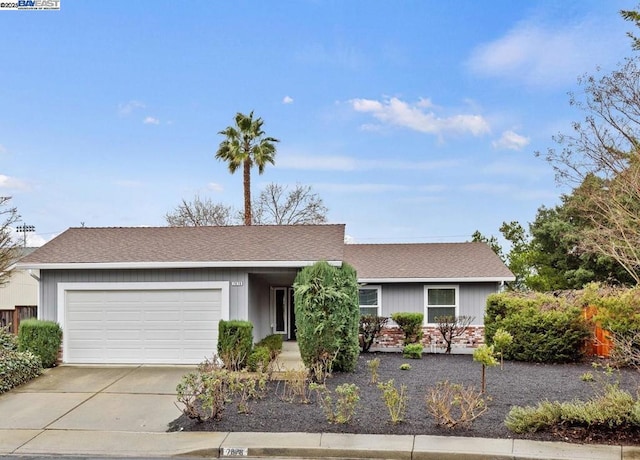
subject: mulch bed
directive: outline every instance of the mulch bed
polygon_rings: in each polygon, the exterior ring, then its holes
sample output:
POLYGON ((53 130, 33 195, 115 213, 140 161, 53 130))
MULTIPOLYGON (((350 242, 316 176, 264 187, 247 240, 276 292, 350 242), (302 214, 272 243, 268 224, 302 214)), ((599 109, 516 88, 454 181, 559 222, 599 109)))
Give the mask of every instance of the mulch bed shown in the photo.
MULTIPOLYGON (((234 404, 228 405, 221 420, 199 423, 183 415, 170 424, 170 431, 183 430, 187 431, 276 432, 324 432, 337 433, 434 435, 500 438, 516 438, 621 444, 640 444, 640 432, 615 430, 599 433, 592 433, 576 427, 563 427, 557 431, 522 435, 516 435, 506 428, 503 422, 512 405, 535 405, 543 399, 565 401, 590 398, 598 386, 599 372, 593 369, 591 363, 568 364, 558 365, 506 362, 502 371, 499 366, 487 369, 487 392, 489 409, 468 428, 449 429, 436 426, 432 417, 426 410, 425 397, 428 389, 443 381, 480 387, 481 365, 473 361, 470 355, 427 354, 420 360, 405 359, 397 353, 368 353, 360 356, 354 373, 335 373, 326 383, 332 389, 343 383, 355 383, 360 389, 360 400, 353 420, 347 425, 329 424, 314 396, 309 404, 299 404, 282 401, 277 394, 284 384, 272 382, 265 398, 250 402, 250 414, 238 414, 234 404), (394 424, 389 421, 388 411, 381 397, 381 391, 371 383, 367 360, 380 357, 379 383, 394 379, 397 386, 403 384, 407 386, 409 401, 405 422, 394 424), (583 382, 580 377, 588 371, 595 375, 596 382, 583 382), (402 363, 410 363, 411 371, 399 370, 402 363)), ((640 386, 640 373, 630 369, 624 369, 614 375, 620 380, 620 386, 635 395, 640 386)))

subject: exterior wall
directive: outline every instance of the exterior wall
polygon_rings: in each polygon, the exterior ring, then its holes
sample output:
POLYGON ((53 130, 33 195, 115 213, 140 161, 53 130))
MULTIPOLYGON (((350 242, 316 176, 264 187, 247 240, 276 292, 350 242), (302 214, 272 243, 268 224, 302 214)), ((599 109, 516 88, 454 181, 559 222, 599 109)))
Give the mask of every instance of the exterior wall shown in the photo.
POLYGON ((270 334, 272 330, 271 326, 270 301, 270 285, 260 278, 249 275, 249 315, 248 320, 252 322, 254 326, 254 342, 258 341, 270 334))
MULTIPOLYGON (((452 347, 452 354, 470 354, 476 348, 484 343, 484 326, 469 326, 463 335, 454 339, 452 347)), ((397 351, 402 349, 404 336, 401 330, 397 326, 392 326, 384 329, 377 343, 370 349, 373 351, 397 351)), ((435 353, 442 353, 446 350, 446 345, 436 327, 423 327, 423 338, 421 342, 426 352, 435 353)))
POLYGON ((38 282, 25 271, 13 270, 9 279, 8 283, 0 288, 0 310, 13 310, 16 305, 38 305, 38 282))
MULTIPOLYGON (((381 310, 381 315, 390 317, 393 313, 402 312, 412 312, 425 313, 426 304, 424 287, 430 285, 425 283, 401 283, 399 284, 383 284, 381 294, 382 305, 381 310)), ((473 326, 480 326, 484 324, 484 313, 486 305, 486 300, 489 294, 499 291, 499 283, 435 283, 439 286, 450 284, 459 286, 459 315, 474 316, 473 326)))
MULTIPOLYGON (((450 284, 459 286, 459 315, 471 316, 475 318, 463 335, 454 339, 452 353, 472 353, 475 348, 484 343, 484 314, 488 295, 499 291, 499 283, 437 283, 438 286, 450 284)), ((425 313, 425 286, 430 285, 425 283, 383 284, 381 294, 382 307, 380 315, 390 317, 394 312, 414 312, 425 313)), ((388 326, 383 332, 377 343, 373 346, 371 350, 386 351, 394 351, 401 350, 403 345, 403 332, 391 321, 388 326)), ((439 331, 434 326, 426 326, 422 328, 424 334, 422 342, 426 352, 436 353, 445 351, 445 344, 439 331)))
POLYGON ((229 281, 238 285, 231 285, 229 289, 230 319, 247 319, 249 315, 248 308, 248 276, 246 271, 241 269, 150 269, 148 270, 41 270, 39 315, 41 319, 57 321, 57 284, 63 282, 159 282, 229 281))

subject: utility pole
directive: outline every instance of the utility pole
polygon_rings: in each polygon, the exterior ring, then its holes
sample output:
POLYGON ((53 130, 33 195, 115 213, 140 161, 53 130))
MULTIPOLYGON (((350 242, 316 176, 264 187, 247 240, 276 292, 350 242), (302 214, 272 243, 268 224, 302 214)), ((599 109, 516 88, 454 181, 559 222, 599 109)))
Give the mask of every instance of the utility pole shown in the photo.
POLYGON ((24 225, 17 226, 16 228, 16 232, 21 233, 23 233, 23 247, 26 247, 26 237, 27 233, 35 232, 35 227, 36 226, 23 224, 24 225))

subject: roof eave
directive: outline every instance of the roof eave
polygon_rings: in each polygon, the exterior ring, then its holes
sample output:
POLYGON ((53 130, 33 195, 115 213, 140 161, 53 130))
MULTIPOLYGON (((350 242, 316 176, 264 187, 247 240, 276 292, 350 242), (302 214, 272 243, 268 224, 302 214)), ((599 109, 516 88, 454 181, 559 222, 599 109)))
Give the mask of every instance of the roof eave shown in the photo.
POLYGON ((359 283, 379 284, 398 283, 461 283, 468 282, 466 283, 479 282, 506 282, 515 281, 515 276, 506 276, 504 277, 461 277, 439 278, 358 278, 359 283))
MULTIPOLYGON (((313 265, 317 260, 304 260, 302 261, 195 261, 181 262, 177 261, 169 262, 106 262, 96 263, 92 262, 88 263, 84 262, 80 263, 17 263, 15 268, 24 269, 53 270, 101 269, 165 269, 188 268, 296 268, 313 265)), ((342 260, 327 260, 329 264, 335 266, 342 266, 342 260)))

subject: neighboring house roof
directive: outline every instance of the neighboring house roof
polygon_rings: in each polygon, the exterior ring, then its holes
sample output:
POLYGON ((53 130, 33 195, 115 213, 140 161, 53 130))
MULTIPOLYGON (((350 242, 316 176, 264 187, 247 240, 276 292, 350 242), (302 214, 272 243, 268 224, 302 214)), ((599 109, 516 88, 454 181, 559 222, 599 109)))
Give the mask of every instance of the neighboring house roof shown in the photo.
POLYGON ((284 267, 299 266, 322 260, 338 265, 342 263, 344 246, 344 224, 338 225, 255 226, 190 227, 70 228, 18 263, 18 268, 55 269, 74 268, 165 268, 188 267, 284 267))
POLYGON ((359 282, 414 282, 419 281, 440 282, 463 281, 467 282, 480 281, 512 281, 516 278, 487 244, 479 242, 467 243, 434 243, 412 244, 345 244, 344 259, 357 270, 359 282))

